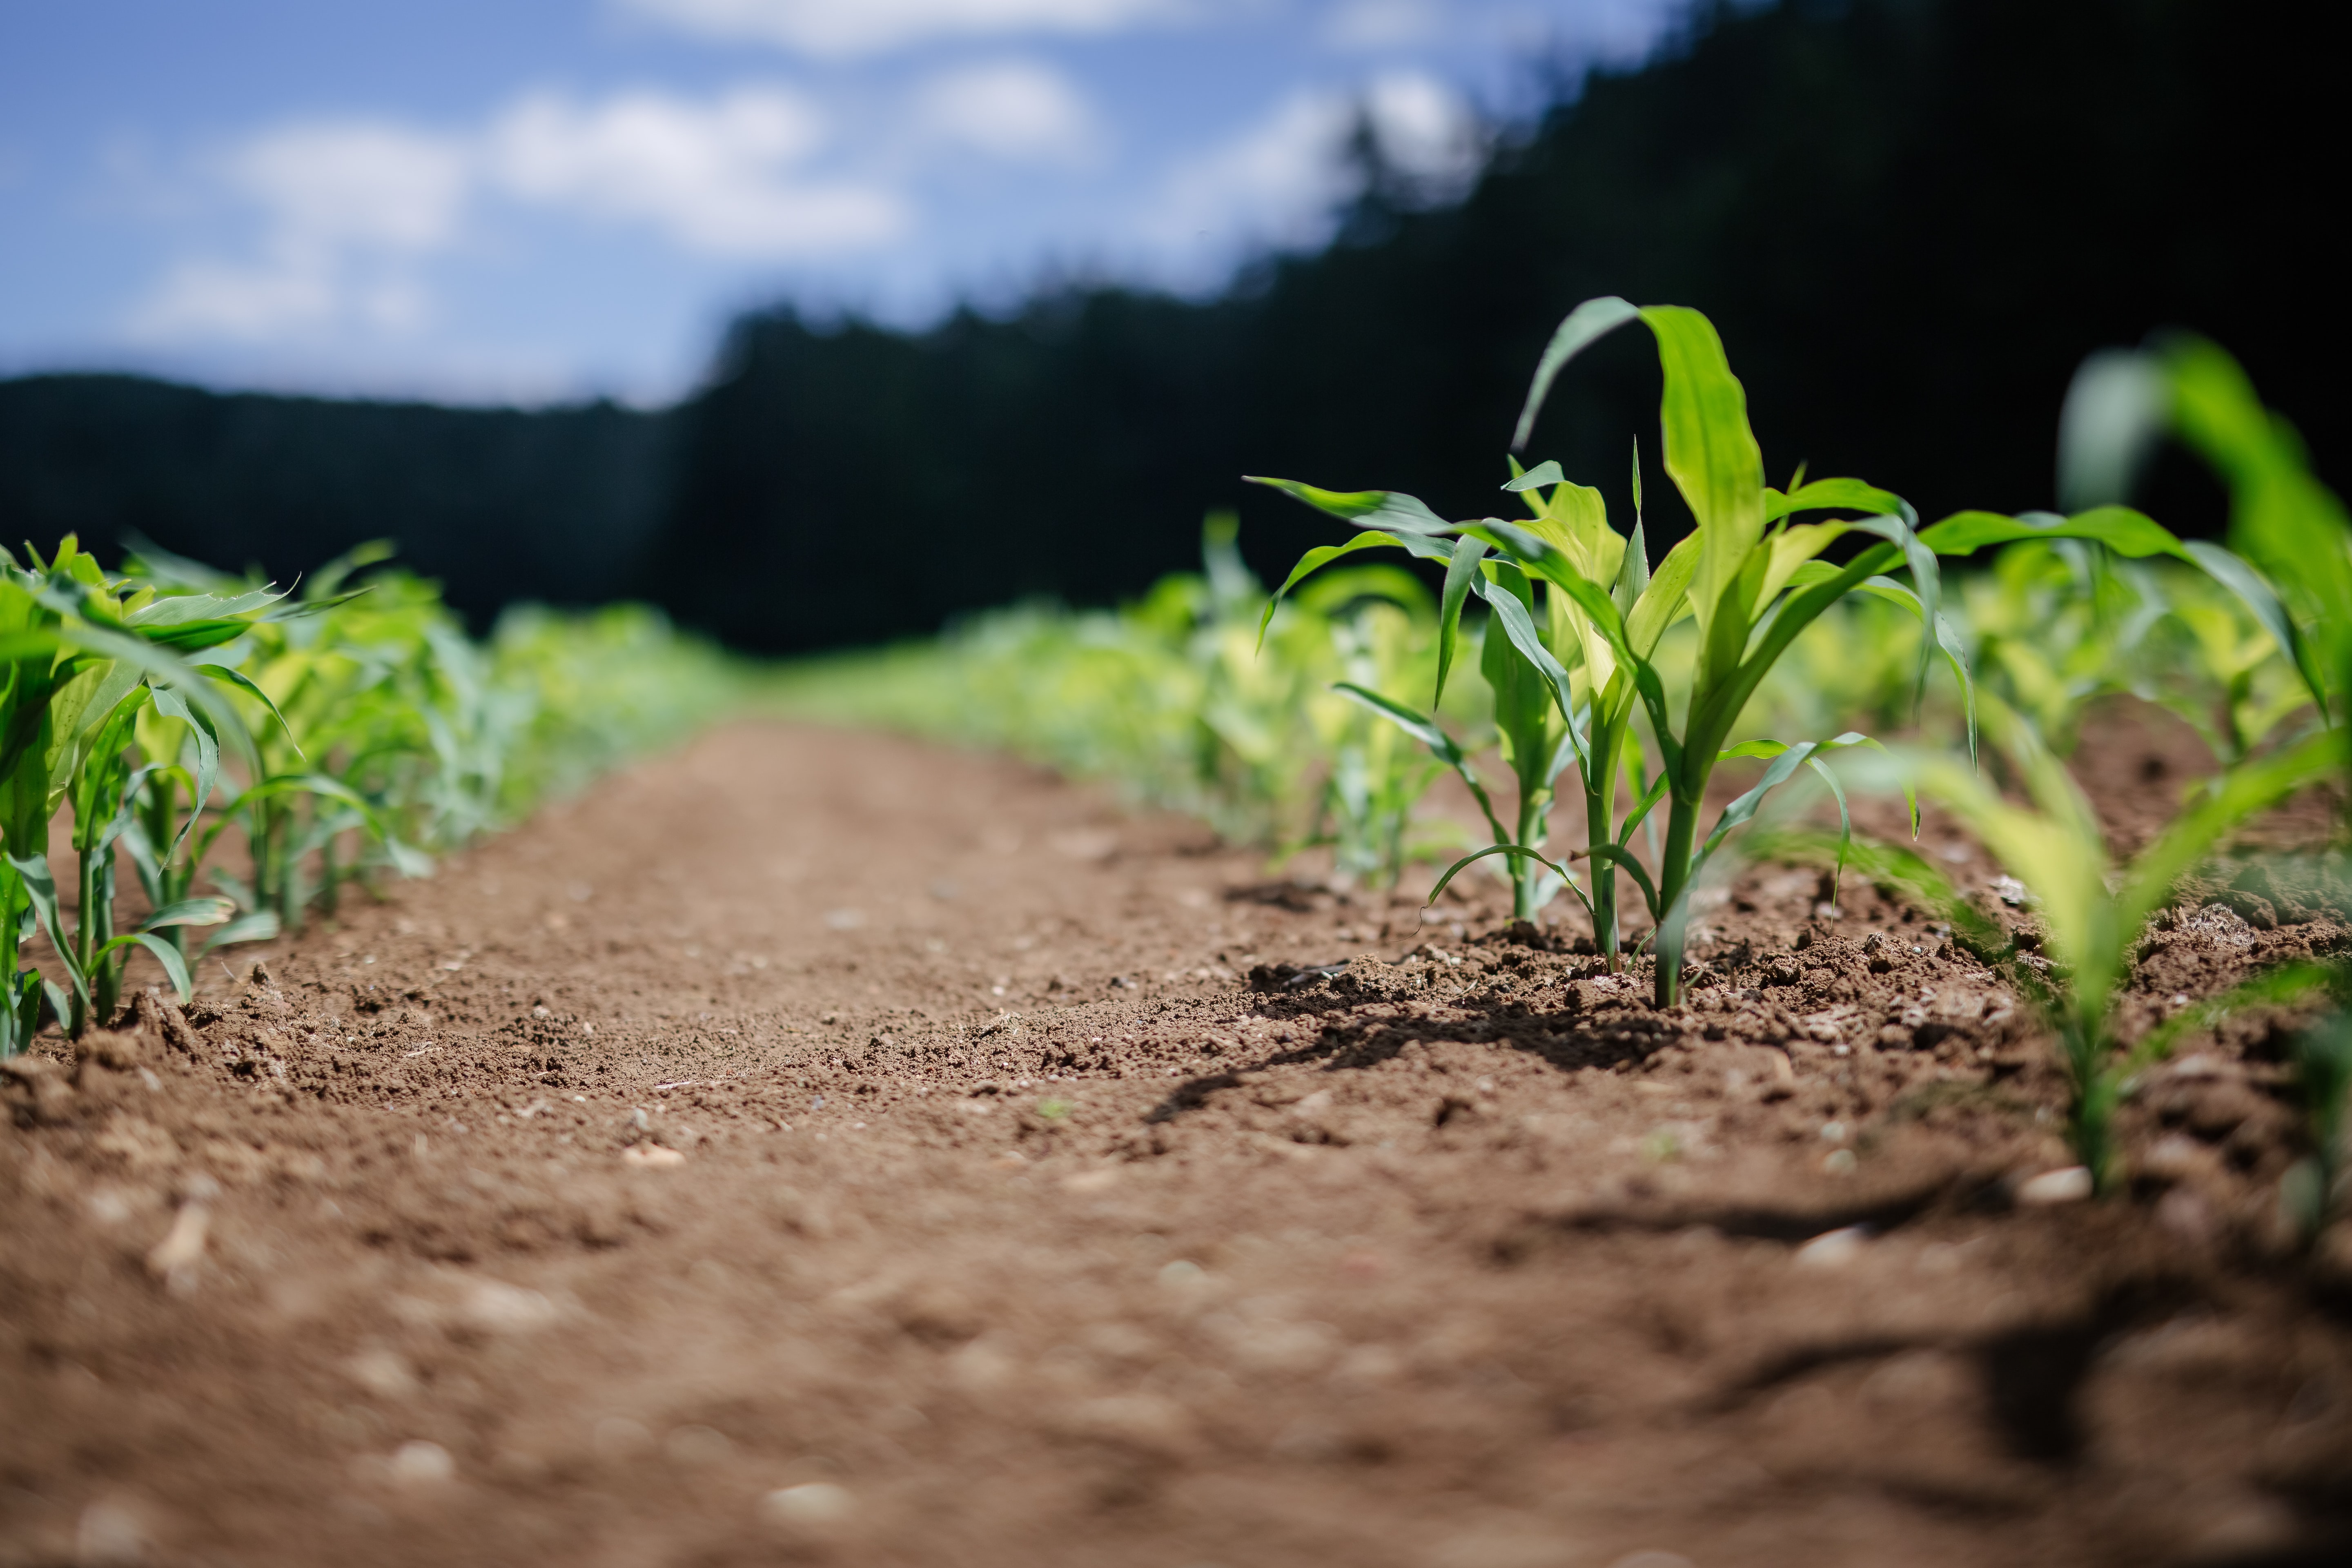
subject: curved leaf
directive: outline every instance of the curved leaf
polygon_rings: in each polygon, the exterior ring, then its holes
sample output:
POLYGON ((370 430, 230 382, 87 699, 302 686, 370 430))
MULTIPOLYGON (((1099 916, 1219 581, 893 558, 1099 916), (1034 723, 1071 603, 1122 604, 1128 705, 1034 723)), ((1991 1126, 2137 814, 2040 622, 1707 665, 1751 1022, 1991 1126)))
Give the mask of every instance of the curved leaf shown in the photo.
POLYGON ((1569 313, 1553 333, 1540 357, 1517 424, 1511 445, 1513 451, 1524 449, 1538 415, 1557 375, 1573 357, 1601 337, 1641 315, 1639 310, 1620 297, 1603 296, 1585 300, 1569 313))
POLYGON ((1244 481, 1275 489, 1330 515, 1380 528, 1423 533, 1449 531, 1451 525, 1412 495, 1386 490, 1337 492, 1296 481, 1271 477, 1244 475, 1244 481))
POLYGON ((1433 904, 1456 874, 1475 861, 1496 855, 1530 859, 1550 870, 1571 888, 1576 884, 1573 874, 1564 866, 1547 858, 1537 850, 1515 844, 1502 843, 1482 848, 1460 858, 1444 871, 1428 896, 1426 903, 1433 904))
POLYGON ((1433 707, 1441 704, 1457 645, 1461 613, 1488 548, 1486 541, 1466 534, 1456 540, 1450 556, 1441 599, 1437 675, 1433 707))
POLYGON ((1899 497, 1853 478, 1829 478, 1801 485, 1785 494, 1769 488, 1764 491, 1766 521, 1812 510, 1850 510, 1871 514, 1897 514, 1905 505, 1899 497))
POLYGON ((140 929, 151 931, 173 926, 201 926, 220 924, 229 920, 236 912, 234 902, 225 898, 200 896, 179 900, 156 910, 141 922, 140 929))
MULTIPOLYGON (((1731 373, 1719 336, 1706 316, 1683 306, 1652 306, 1640 312, 1657 342, 1664 383, 1661 415, 1664 430, 1664 466, 1691 508, 1703 542, 1690 591, 1706 645, 1719 605, 1738 576, 1765 526, 1761 452, 1748 421, 1744 387, 1731 373)), ((1738 628, 1743 644, 1748 628, 1738 628)))
POLYGON ((2098 542, 2128 558, 2138 559, 2158 554, 2189 560, 2178 537, 2142 513, 2122 507, 2108 505, 2065 519, 2051 513, 2030 513, 2016 517, 1983 511, 1961 511, 1918 531, 1919 541, 1939 555, 1966 556, 1985 546, 2028 540, 2084 539, 2098 542))

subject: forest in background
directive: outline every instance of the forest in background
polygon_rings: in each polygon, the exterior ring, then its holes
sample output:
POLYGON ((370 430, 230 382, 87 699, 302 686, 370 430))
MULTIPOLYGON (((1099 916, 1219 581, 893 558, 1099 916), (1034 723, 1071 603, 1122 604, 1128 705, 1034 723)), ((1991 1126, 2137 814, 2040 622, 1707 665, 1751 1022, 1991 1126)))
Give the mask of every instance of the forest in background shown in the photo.
MULTIPOLYGON (((1862 476, 1906 494, 1927 519, 1965 505, 2016 510, 2050 504, 2056 410, 2084 354, 2180 325, 2223 341, 2318 447, 2322 474, 2344 485, 2333 438, 2347 420, 2338 258, 2316 178, 2343 163, 2331 16, 2273 0, 1793 0, 1773 7, 1702 7, 1647 66, 1564 83, 1550 110, 1502 134, 1481 178, 1459 199, 1430 203, 1361 148, 1365 184, 1325 250, 1263 258, 1207 301, 1107 286, 1059 287, 1005 314, 963 310, 923 332, 812 319, 785 303, 735 322, 698 394, 656 414, 600 405, 524 413, 213 393, 121 375, 43 375, 0 383, 0 527, 11 540, 76 531, 103 551, 136 534, 188 555, 293 575, 365 539, 386 536, 476 618, 515 600, 646 599, 745 649, 790 653, 931 630, 959 612, 1034 595, 1105 603, 1196 560, 1202 511, 1237 505, 1244 553, 1263 574, 1333 534, 1324 519, 1238 481, 1244 471, 1415 491, 1449 516, 1496 510, 1505 440, 1538 347, 1570 305, 1600 292, 1698 306, 1721 328, 1776 482, 1796 466, 1862 476), (844 573, 873 554, 891 561, 887 592, 858 593, 844 573)), ((1591 353, 1555 394, 1531 448, 1625 502, 1633 440, 1643 438, 1654 553, 1677 534, 1676 502, 1654 469, 1655 362, 1630 334, 1591 353)), ((2219 494, 2186 463, 2162 463, 2140 499, 2184 533, 2219 528, 2219 494)))

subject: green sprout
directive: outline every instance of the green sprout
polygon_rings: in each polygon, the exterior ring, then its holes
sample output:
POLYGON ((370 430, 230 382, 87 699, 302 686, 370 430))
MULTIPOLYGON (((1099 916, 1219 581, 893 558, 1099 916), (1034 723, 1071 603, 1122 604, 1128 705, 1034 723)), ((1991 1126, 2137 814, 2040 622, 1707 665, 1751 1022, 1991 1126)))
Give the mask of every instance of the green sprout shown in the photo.
MULTIPOLYGON (((2173 1017, 2126 1050, 2115 1037, 2116 1005, 2133 957, 2152 917, 2170 901, 2178 886, 2233 829, 2343 765, 2344 731, 2322 731, 2283 751, 2242 763, 2215 778, 2141 853, 2120 866, 2111 859, 2101 826, 2086 796, 2030 725, 1994 698, 1983 709, 1986 732, 2024 790, 2026 801, 2008 799, 1992 783, 1951 757, 1929 753, 1905 756, 1885 772, 1947 807, 2029 889, 2042 928, 2044 952, 2025 952, 1918 855, 1899 847, 1866 844, 1854 850, 1855 862, 1876 880, 1907 888, 1951 922, 1957 940, 2000 965, 2053 1028, 2070 1089, 2069 1135, 2077 1156, 2102 1189, 2114 1179, 2114 1110, 2147 1068, 2167 1056, 2180 1035, 2246 1005, 2292 1003, 2315 989, 2325 976, 2315 965, 2274 971, 2173 1017)), ((1826 859, 1830 846, 1816 837, 1790 834, 1759 847, 1826 859)))
MULTIPOLYGON (((1480 658, 1519 796, 1515 827, 1506 830, 1456 745, 1431 721, 1406 710, 1391 712, 1471 784, 1495 840, 1448 868, 1432 897, 1468 863, 1497 854, 1510 860, 1516 917, 1528 918, 1563 886, 1586 905, 1600 949, 1615 964, 1621 948, 1615 877, 1621 869, 1637 886, 1653 919, 1658 1005, 1678 1001, 1690 891, 1716 849, 1779 783, 1832 751, 1870 742, 1853 733, 1821 742, 1727 743, 1749 697, 1803 627, 1852 592, 1879 593, 1912 606, 1957 663, 1939 615, 1936 558, 1913 531, 1910 509, 1896 497, 1854 479, 1820 479, 1783 493, 1768 488, 1740 387, 1706 317, 1680 306, 1638 308, 1610 297, 1585 302, 1563 321, 1539 363, 1513 444, 1523 447, 1555 377, 1579 352, 1615 327, 1641 321, 1656 337, 1664 375, 1664 466, 1697 520, 1697 529, 1652 568, 1638 501, 1629 534, 1614 531, 1599 491, 1568 481, 1556 462, 1515 471, 1505 489, 1531 498, 1529 521, 1447 523, 1413 498, 1391 491, 1337 493, 1286 480, 1261 480, 1335 515, 1373 527, 1302 557, 1283 590, 1344 553, 1388 545, 1446 565, 1436 687, 1441 699, 1464 606, 1475 595, 1491 612, 1480 658), (1544 855, 1545 816, 1558 775, 1572 763, 1584 794, 1587 846, 1560 860, 1544 855), (1670 713, 1657 658, 1664 635, 1686 615, 1698 622, 1697 664, 1679 728, 1670 713), (1769 757, 1763 782, 1727 808, 1706 841, 1696 837, 1706 790, 1717 762, 1737 755, 1769 757), (1654 878, 1632 849, 1632 836, 1663 801, 1668 823, 1654 878), (1817 558, 1848 532, 1879 540, 1842 569, 1817 558), (1816 511, 1862 511, 1860 519, 1799 524, 1790 518, 1816 511), (1615 816, 1622 774, 1634 802, 1621 823, 1615 816), (1590 893, 1564 861, 1590 861, 1590 893), (1634 721, 1647 720, 1653 774, 1634 721), (1911 572, 1908 587, 1885 575, 1893 568, 1911 572)), ((1931 646, 1923 644, 1918 679, 1923 688, 1931 646)))

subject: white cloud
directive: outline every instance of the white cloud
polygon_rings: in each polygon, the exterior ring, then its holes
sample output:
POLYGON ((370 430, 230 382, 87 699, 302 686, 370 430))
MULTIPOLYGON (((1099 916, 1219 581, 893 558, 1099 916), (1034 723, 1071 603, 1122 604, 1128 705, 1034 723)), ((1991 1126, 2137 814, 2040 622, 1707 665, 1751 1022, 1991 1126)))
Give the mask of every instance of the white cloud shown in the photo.
POLYGON ((1475 116, 1460 94, 1433 77, 1416 71, 1395 71, 1375 78, 1364 95, 1363 107, 1387 158, 1400 169, 1422 182, 1449 186, 1475 174, 1484 159, 1483 135, 1475 116))
POLYGON ((1419 43, 1436 34, 1444 19, 1438 6, 1426 0, 1341 0, 1327 11, 1320 30, 1325 44, 1344 50, 1381 50, 1419 43))
POLYGON ((277 243, 285 246, 364 244, 413 252, 437 248, 451 238, 467 192, 467 154, 461 143, 396 125, 363 122, 294 125, 264 134, 234 153, 226 163, 229 181, 272 215, 277 243))
POLYGON ((806 98, 780 88, 745 88, 703 104, 652 90, 625 93, 587 107, 553 94, 530 95, 498 120, 486 140, 487 168, 499 185, 518 198, 609 220, 648 222, 687 249, 712 255, 764 259, 794 258, 876 244, 903 233, 910 219, 903 201, 885 188, 848 182, 807 180, 796 171, 826 138, 824 116, 806 98))
POLYGON ((257 341, 351 322, 394 332, 413 329, 430 315, 430 300, 400 263, 444 248, 456 238, 467 196, 468 159, 461 142, 384 122, 296 123, 256 137, 221 160, 215 171, 229 187, 261 209, 265 221, 257 258, 237 262, 189 258, 173 267, 131 318, 133 334, 152 341, 210 337, 257 341))
POLYGON ((768 42, 814 56, 836 58, 872 54, 937 40, 1044 32, 1079 34, 1113 32, 1177 14, 1177 0, 620 0, 627 7, 689 32, 708 37, 768 42))
POLYGON ((1223 237, 1235 228, 1259 240, 1290 244, 1304 239, 1320 222, 1326 208, 1344 193, 1345 174, 1339 158, 1353 107, 1345 95, 1321 89, 1302 89, 1288 96, 1262 121, 1237 138, 1177 166, 1153 212, 1150 225, 1165 239, 1181 242, 1196 236, 1223 237))
POLYGON ((1305 244, 1325 236, 1333 209, 1350 195, 1355 175, 1344 154, 1360 116, 1368 120, 1387 158, 1408 175, 1433 183, 1458 179, 1478 164, 1478 131, 1475 117, 1455 91, 1421 72, 1394 72, 1377 78, 1359 94, 1320 88, 1294 90, 1260 123, 1225 144, 1177 165, 1148 219, 1148 228, 1160 243, 1181 247, 1204 237, 1215 244, 1305 244))
POLYGON ((1105 134, 1091 106, 1066 77, 1039 61, 1006 60, 959 68, 933 78, 916 91, 912 104, 914 121, 924 133, 1008 161, 1079 163, 1092 161, 1104 149, 1105 134))
MULTIPOLYGON (((797 259, 873 246, 901 235, 912 220, 901 197, 879 184, 812 177, 803 167, 827 139, 824 117, 805 97, 778 87, 744 87, 701 102, 655 91, 625 92, 585 105, 549 92, 524 95, 476 132, 453 136, 374 121, 304 122, 261 132, 212 163, 213 181, 260 214, 259 232, 245 258, 194 257, 177 261, 129 317, 131 335, 151 343, 210 339, 254 342, 327 336, 352 329, 387 336, 414 332, 434 318, 434 298, 420 272, 423 262, 466 241, 467 216, 488 196, 602 221, 648 226, 690 253, 766 261, 797 259)), ((1034 134, 1042 122, 1034 108, 1024 134, 1034 134)))

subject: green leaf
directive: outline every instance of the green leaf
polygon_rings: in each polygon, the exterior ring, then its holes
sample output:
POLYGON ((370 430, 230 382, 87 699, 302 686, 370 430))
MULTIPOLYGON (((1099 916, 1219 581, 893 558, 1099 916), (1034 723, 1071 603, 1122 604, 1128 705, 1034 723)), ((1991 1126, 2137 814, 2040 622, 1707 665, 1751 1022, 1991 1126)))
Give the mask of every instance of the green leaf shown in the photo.
POLYGON ((2106 349, 2087 356, 2072 379, 2060 415, 2058 489, 2063 504, 2075 509, 2126 502, 2134 481, 2168 418, 2171 397, 2162 368, 2151 354, 2106 349))
POLYGON ((228 621, 267 607, 288 595, 267 587, 231 596, 205 593, 162 596, 123 617, 123 625, 139 629, 177 627, 205 621, 228 621))
POLYGON ((1393 721, 1403 731, 1421 742, 1449 764, 1458 763, 1465 756, 1457 743, 1431 719, 1382 694, 1350 682, 1335 683, 1331 689, 1393 721))
POLYGON ((1465 527, 1466 534, 1486 539, 1501 549, 1523 570, 1565 591, 1591 620, 1621 660, 1630 666, 1643 662, 1634 657, 1625 637, 1622 615, 1605 588, 1582 576, 1561 552, 1531 531, 1492 518, 1465 527))
POLYGON ((172 845, 162 853, 163 861, 175 860, 211 798, 219 773, 219 745, 209 716, 192 710, 182 694, 169 688, 151 688, 155 711, 188 723, 198 754, 189 810, 172 845))
POLYGON ((2222 547, 2200 541, 2183 542, 2184 553, 2218 583, 2234 594, 2270 635, 2304 681, 2325 721, 2329 721, 2328 685, 2317 652, 2305 637, 2269 584, 2248 563, 2222 547))
POLYGON ((222 926, 204 946, 205 954, 233 944, 275 940, 281 932, 280 918, 273 911, 265 910, 247 914, 222 926))
POLYGON ((1621 845, 1602 844, 1591 847, 1584 852, 1596 861, 1606 860, 1614 864, 1633 879, 1643 897, 1645 906, 1655 921, 1659 910, 1659 893, 1646 868, 1632 852, 1621 845))
POLYGON ((1475 862, 1491 856, 1499 855, 1532 860, 1555 873, 1572 888, 1575 882, 1573 875, 1566 867, 1549 858, 1537 850, 1517 844, 1499 843, 1477 850, 1458 859, 1444 872, 1428 896, 1425 903, 1433 904, 1456 874, 1475 862))
POLYGON ((141 930, 152 931, 174 926, 197 926, 219 924, 229 920, 236 912, 236 905, 227 899, 210 896, 200 896, 179 900, 159 909, 141 922, 141 930))
MULTIPOLYGON (((1480 578, 1474 588, 1491 607, 1496 620, 1502 625, 1510 647, 1547 681, 1564 724, 1574 733, 1574 704, 1567 671, 1541 641, 1526 605, 1516 593, 1480 578)), ((1498 702, 1498 721, 1502 718, 1498 702)), ((1579 756, 1583 753, 1579 742, 1579 756)))
MULTIPOLYGON (((1971 766, 1979 760, 1979 725, 1976 695, 1969 666, 1969 651, 1964 639, 1946 616, 1937 614, 1934 621, 1936 647, 1943 653, 1963 695, 1967 742, 1971 766)), ((1927 612, 1919 598, 1910 588, 1891 578, 1880 574, 1864 580, 1855 590, 1905 606, 1925 622, 1927 612)), ((1835 575, 1835 568, 1824 568, 1828 575, 1835 575)))
POLYGON ((1705 315, 1684 307, 1654 305, 1640 311, 1656 339, 1664 383, 1661 411, 1664 443, 1664 464, 1697 521, 1703 545, 1690 591, 1706 642, 1719 606, 1761 536, 1764 524, 1762 458, 1747 416, 1744 388, 1730 371, 1719 337, 1705 315))
POLYGON ((2256 564, 2301 605, 2336 652, 2324 661, 2332 674, 2342 666, 2345 639, 2352 631, 2352 523, 2342 502, 2311 470, 2303 443, 2290 424, 2263 406, 2249 379, 2229 354, 2205 339, 2185 334, 2166 340, 2159 353, 2169 382, 2171 416, 2181 437, 2220 472, 2231 489, 2230 545, 2256 564))
POLYGON ((2126 1072, 2134 1075, 2168 1058, 2182 1036, 2209 1029, 2247 1007, 2293 1005, 2320 993, 2339 978, 2337 972, 2327 965, 2306 962, 2293 962, 2257 974, 2221 993, 2204 998, 2158 1024, 2129 1051, 2126 1072))
POLYGON ((2111 506, 2095 509, 2069 519, 2048 513, 2029 513, 2015 517, 1982 511, 1961 511, 1917 531, 1920 541, 1940 556, 1967 556, 1986 546, 2030 540, 2084 539, 2098 542, 2128 558, 2138 559, 2158 554, 2190 560, 2175 535, 2143 514, 2126 508, 2111 506))
POLYGON ((1334 684, 1333 690, 1390 720, 1405 732, 1419 741, 1462 778, 1480 807, 1496 838, 1507 838, 1486 789, 1459 745, 1438 725, 1433 716, 1425 716, 1381 694, 1348 681, 1334 684))
POLYGON ((171 944, 159 938, 142 931, 117 940, 139 943, 153 955, 173 984, 179 999, 184 1004, 190 1000, 192 994, 191 979, 181 953, 171 944))
POLYGON ((1511 447, 1516 451, 1525 447, 1538 415, 1557 375, 1571 359, 1595 341, 1642 314, 1637 309, 1621 298, 1606 296, 1588 300, 1573 309, 1559 326, 1541 354, 1514 432, 1511 447))
POLYGON ((1765 517, 1768 521, 1806 510, 1849 510, 1874 515, 1899 515, 1906 506, 1901 498, 1855 479, 1831 478, 1801 485, 1787 494, 1768 488, 1765 491, 1765 517))
POLYGON ((1518 493, 1567 482, 1564 473, 1557 460, 1546 460, 1533 468, 1514 477, 1501 487, 1507 492, 1518 493))
MULTIPOLYGON (((1900 549, 1912 574, 1924 624, 1933 626, 1940 621, 1940 573, 1935 552, 1911 526, 1912 512, 1907 503, 1899 503, 1901 515, 1884 514, 1858 520, 1851 525, 1855 531, 1874 533, 1900 549)), ((1923 637, 1915 687, 1915 710, 1924 704, 1927 682, 1933 658, 1932 639, 1923 637)))
POLYGON ((1621 847, 1629 844, 1633 834, 1668 791, 1672 779, 1671 773, 1663 768, 1654 782, 1641 792, 1636 803, 1621 826, 1616 841, 1621 847))
POLYGON ((243 689, 260 702, 278 721, 297 756, 303 754, 291 729, 275 701, 257 684, 240 671, 225 664, 200 662, 194 667, 215 679, 221 680, 243 689))
POLYGON ((1260 476, 1243 476, 1244 481, 1275 489, 1330 515, 1378 528, 1414 533, 1439 533, 1450 531, 1453 526, 1432 511, 1424 503, 1406 493, 1384 490, 1335 492, 1297 481, 1260 476))
POLYGON ((2126 942, 2136 939, 2138 929, 2182 877, 2198 865, 2222 837, 2244 822, 2307 786, 2327 778, 2346 765, 2347 731, 2339 727, 2309 737, 2298 745, 2241 764, 2220 779, 2170 823, 2132 863, 2117 901, 2117 923, 2126 942))
POLYGON ((1411 534, 1400 535, 1382 531, 1366 531, 1341 544, 1318 547, 1303 555, 1274 595, 1269 598, 1261 617, 1258 638, 1260 647, 1276 612, 1285 598, 1298 583, 1335 559, 1365 549, 1386 546, 1402 547, 1422 559, 1451 560, 1451 549, 1434 539, 1411 534))
MULTIPOLYGON (((86 1009, 89 1001, 86 980, 74 959, 72 947, 63 925, 55 882, 45 855, 20 857, 11 853, 4 857, 22 880, 28 901, 72 986, 73 994, 86 1009)), ((59 1008, 58 1015, 61 1021, 69 1016, 68 1009, 59 1008)))
POLYGON ((1433 707, 1441 704, 1458 641, 1461 612, 1478 575, 1479 565, 1489 547, 1485 540, 1465 534, 1455 542, 1449 559, 1441 602, 1437 674, 1433 707))

